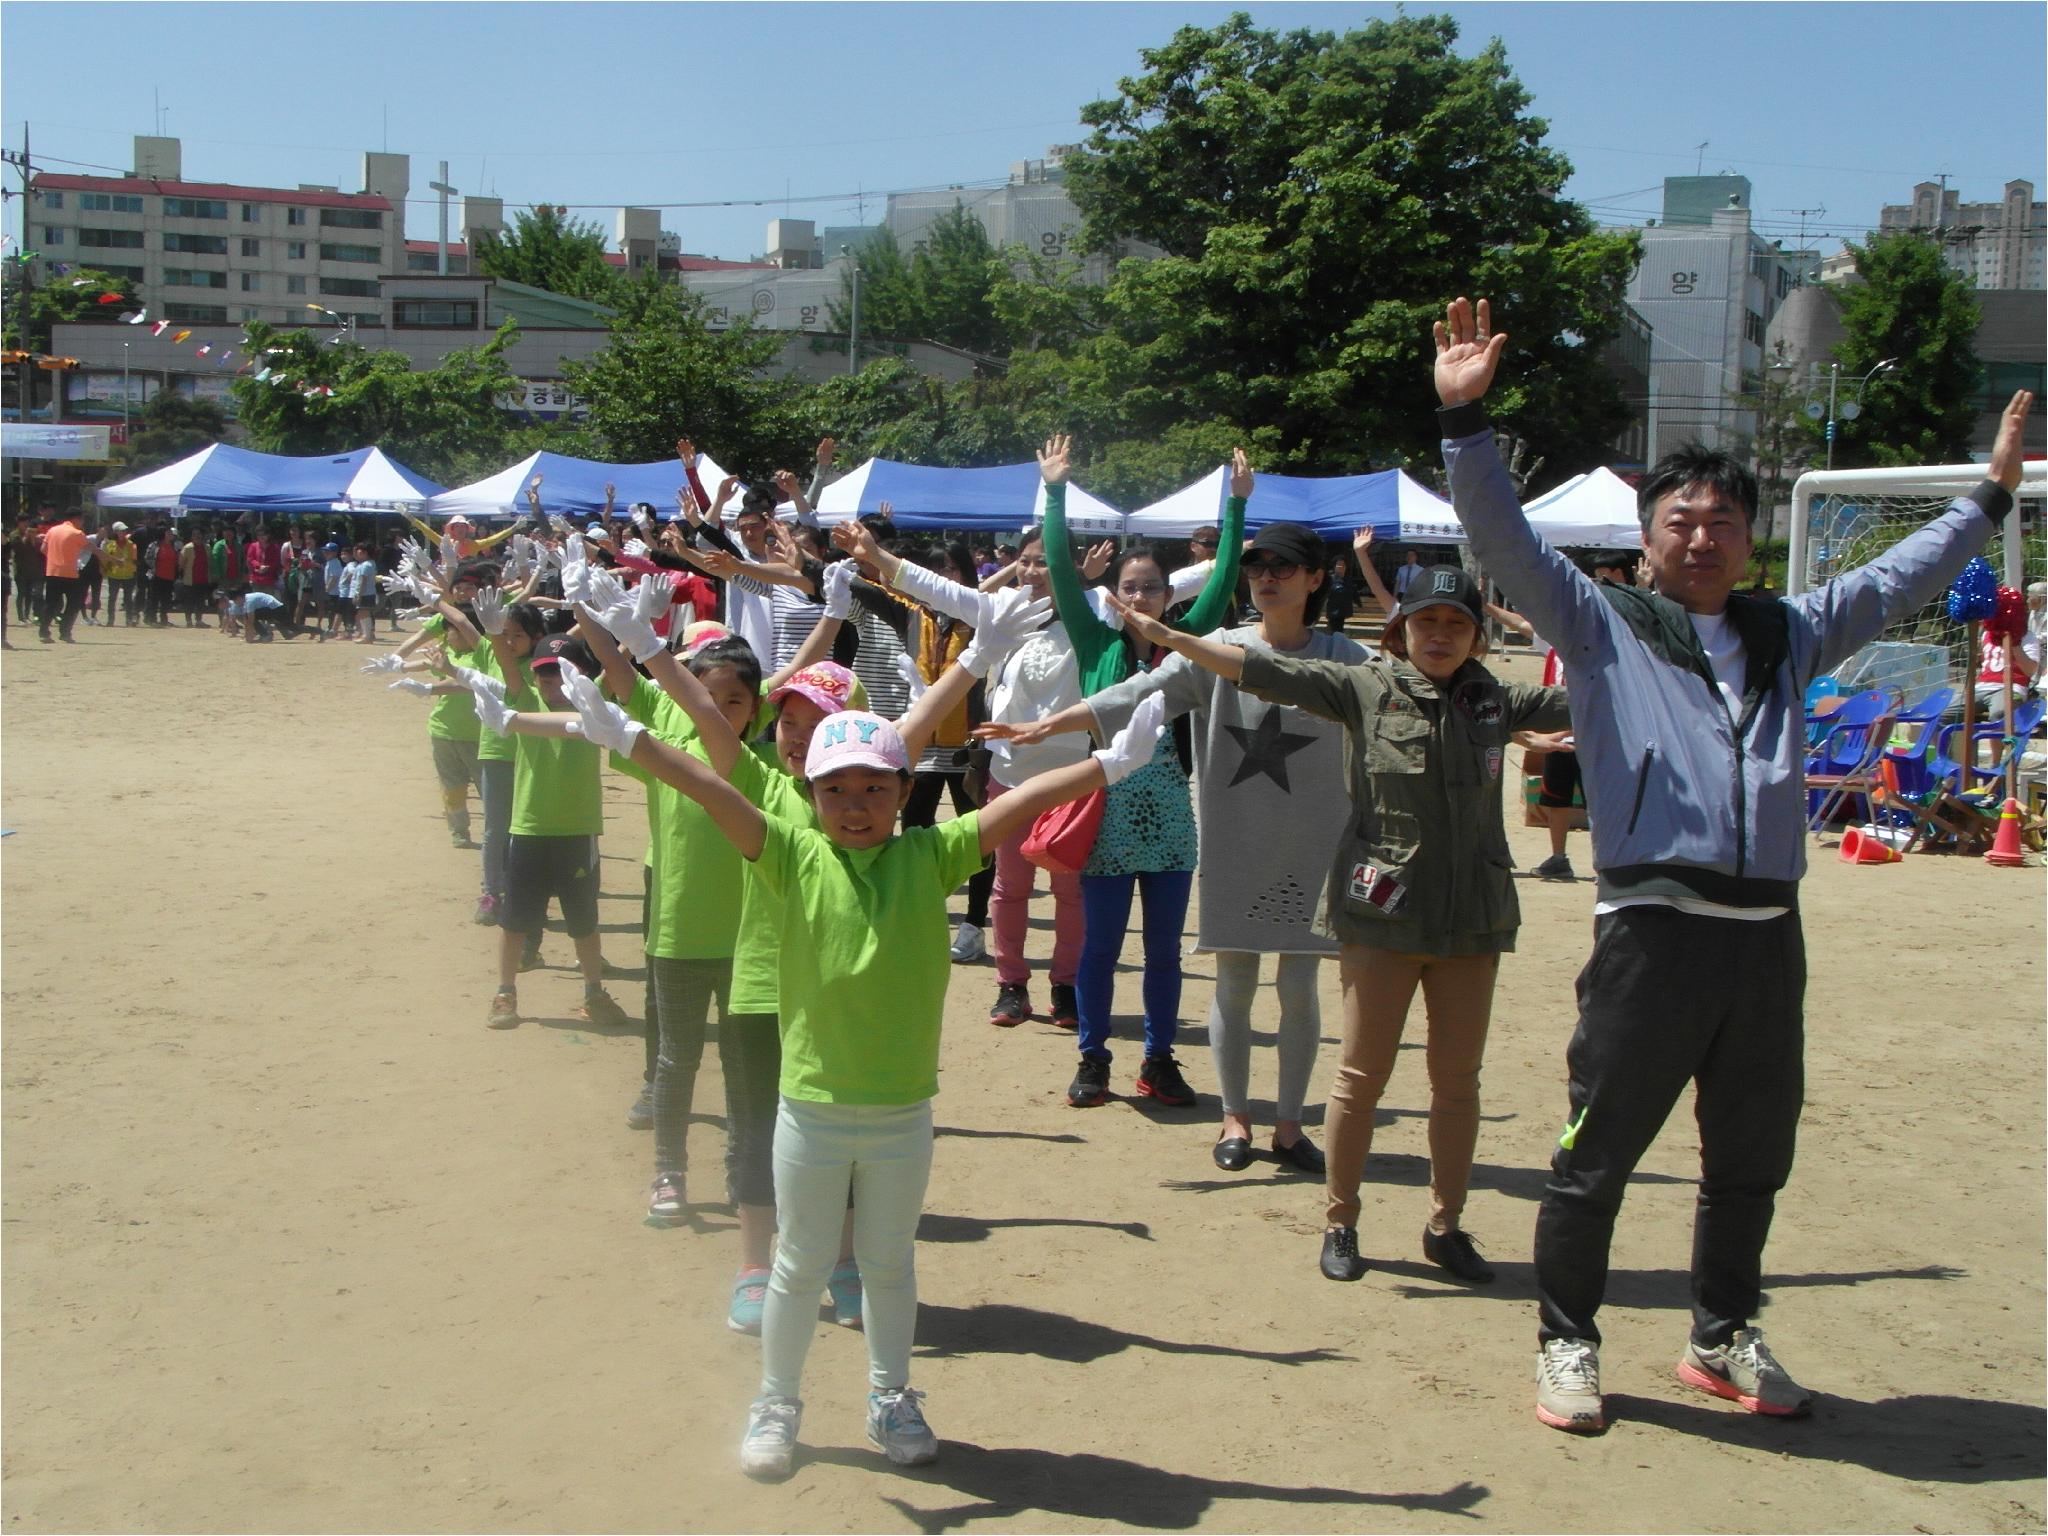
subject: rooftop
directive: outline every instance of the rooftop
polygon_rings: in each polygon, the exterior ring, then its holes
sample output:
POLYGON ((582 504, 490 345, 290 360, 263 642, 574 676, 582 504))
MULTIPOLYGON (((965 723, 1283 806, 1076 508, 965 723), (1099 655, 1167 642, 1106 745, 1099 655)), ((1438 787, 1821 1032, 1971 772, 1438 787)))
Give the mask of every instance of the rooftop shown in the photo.
POLYGON ((382 194, 297 190, 133 177, 107 177, 45 172, 34 177, 35 190, 67 190, 154 194, 173 196, 288 204, 313 207, 341 207, 390 211, 392 204, 382 194))

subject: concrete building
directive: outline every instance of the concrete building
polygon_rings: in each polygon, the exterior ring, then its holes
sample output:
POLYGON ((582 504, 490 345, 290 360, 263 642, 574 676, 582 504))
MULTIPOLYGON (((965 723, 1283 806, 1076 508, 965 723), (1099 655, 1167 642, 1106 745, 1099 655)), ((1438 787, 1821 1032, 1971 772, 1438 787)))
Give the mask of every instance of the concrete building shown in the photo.
POLYGON ((1621 307, 1618 334, 1601 352, 1601 361, 1616 380, 1630 413, 1630 423, 1613 443, 1613 468, 1633 468, 1645 466, 1648 460, 1651 397, 1650 382, 1654 346, 1652 328, 1639 312, 1625 302, 1621 307))
POLYGON ((1741 176, 1669 177, 1664 184, 1663 215, 1639 230, 1644 254, 1626 298, 1651 329, 1650 392, 1653 397, 1645 456, 1649 460, 1689 439, 1747 456, 1755 433, 1754 414, 1738 398, 1760 386, 1767 328, 1778 307, 1817 267, 1816 252, 1787 252, 1757 235, 1752 226, 1750 183, 1741 176))
POLYGON ((1978 289, 2041 290, 2048 285, 2048 275, 2044 275, 2044 232, 2048 232, 2048 204, 2035 200, 2033 184, 2024 180, 2009 181, 1999 202, 1961 203, 1959 192, 1932 181, 1916 184, 1911 203, 1882 207, 1878 233, 1910 231, 1933 235, 1943 242, 1948 265, 1967 276, 1978 289))

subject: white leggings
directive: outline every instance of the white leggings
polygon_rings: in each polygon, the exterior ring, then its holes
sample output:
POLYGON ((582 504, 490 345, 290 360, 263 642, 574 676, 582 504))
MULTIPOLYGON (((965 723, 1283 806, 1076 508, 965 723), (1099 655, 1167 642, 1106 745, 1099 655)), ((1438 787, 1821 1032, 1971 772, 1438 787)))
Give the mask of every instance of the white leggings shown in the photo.
POLYGON ((803 1365, 818 1323, 818 1299, 837 1261, 849 1190, 854 1200, 854 1252, 863 1286, 863 1324, 869 1353, 871 1389, 883 1391, 907 1387, 916 1316, 915 1240, 932 1162, 933 1124, 930 1100, 902 1106, 865 1106, 782 1099, 779 1104, 772 1147, 778 1232, 774 1265, 763 1310, 761 1395, 799 1398, 803 1365))
MULTIPOLYGON (((1311 954, 1278 954, 1275 983, 1280 1005, 1276 1120, 1299 1122, 1320 1043, 1320 1017, 1317 989, 1320 956, 1311 954)), ((1250 1014, 1258 979, 1260 954, 1251 952, 1215 951, 1216 977, 1209 1019, 1210 1042, 1224 1114, 1248 1114, 1251 1033, 1250 1014)))

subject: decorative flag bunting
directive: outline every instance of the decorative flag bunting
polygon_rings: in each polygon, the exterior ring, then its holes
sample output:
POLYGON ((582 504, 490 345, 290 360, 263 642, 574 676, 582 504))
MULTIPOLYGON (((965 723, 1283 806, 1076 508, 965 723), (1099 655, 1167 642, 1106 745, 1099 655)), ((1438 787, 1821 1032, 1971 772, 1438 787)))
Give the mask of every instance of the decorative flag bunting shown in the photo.
POLYGON ((172 338, 174 344, 181 344, 191 336, 192 332, 188 329, 180 329, 172 338))
POLYGON ((152 326, 152 332, 153 336, 160 336, 169 328, 170 322, 167 320, 162 320, 155 322, 152 326))
POLYGON ((122 317, 124 322, 130 324, 141 324, 147 322, 148 312, 146 307, 136 312, 122 317))
POLYGON ((79 287, 92 286, 95 280, 89 277, 80 277, 82 278, 73 279, 69 286, 76 288, 79 287))
POLYGON ((124 296, 118 292, 110 291, 101 294, 96 302, 101 305, 124 302, 124 296))
POLYGON ((209 355, 211 350, 210 344, 202 344, 196 349, 195 357, 205 357, 209 355))

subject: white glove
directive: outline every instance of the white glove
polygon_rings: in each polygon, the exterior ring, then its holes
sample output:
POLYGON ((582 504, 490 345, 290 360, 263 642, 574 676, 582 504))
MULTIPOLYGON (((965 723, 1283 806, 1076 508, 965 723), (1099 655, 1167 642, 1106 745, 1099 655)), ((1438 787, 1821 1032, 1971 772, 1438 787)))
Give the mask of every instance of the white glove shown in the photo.
POLYGON ((852 586, 859 572, 852 560, 843 560, 826 567, 821 585, 824 617, 844 621, 852 616, 852 586))
POLYGON ((1126 725, 1105 748, 1096 751, 1091 755, 1101 766, 1106 784, 1113 786, 1150 762, 1165 725, 1165 701, 1161 693, 1152 693, 1140 702, 1126 725))
POLYGON ((902 560, 890 582, 895 589, 934 611, 967 623, 979 630, 986 622, 991 605, 991 596, 970 588, 907 560, 902 560))
POLYGON ((477 716, 485 727, 502 735, 515 712, 505 703, 505 684, 500 680, 470 667, 456 667, 455 674, 470 690, 477 716))
POLYGON ((359 670, 366 674, 402 671, 406 663, 404 659, 395 653, 387 653, 362 666, 359 670))
POLYGON ((591 565, 584 600, 600 611, 623 605, 630 605, 631 600, 624 586, 611 571, 600 565, 591 565))
POLYGON ((1024 588, 1011 588, 997 594, 989 605, 987 615, 960 656, 958 664, 973 676, 984 677, 1001 665, 1010 652, 1041 629, 1052 613, 1053 605, 1051 598, 1032 599, 1024 588))
POLYGON ((577 712, 579 719, 569 723, 572 733, 581 735, 595 746, 630 758, 634 739, 645 729, 626 715, 624 710, 604 699, 593 682, 573 667, 563 667, 563 688, 577 712))
POLYGON ((564 599, 573 602, 588 601, 590 594, 589 586, 591 571, 587 556, 587 548, 581 535, 572 534, 567 538, 561 557, 561 580, 564 599))
POLYGON ((632 538, 627 540, 623 546, 623 553, 628 557, 641 560, 646 560, 650 553, 650 546, 641 538, 632 538))
POLYGON ((423 679, 404 677, 388 685, 391 690, 402 690, 423 697, 432 697, 434 690, 433 685, 423 679))
POLYGON ((898 675, 905 683, 909 691, 910 702, 913 706, 922 698, 928 686, 915 659, 906 653, 898 656, 895 665, 898 675))
POLYGON ((487 636, 497 636, 504 633, 507 607, 502 591, 495 586, 483 586, 477 591, 473 603, 479 625, 487 636))
POLYGON ((634 599, 623 599, 605 609, 597 610, 586 604, 579 608, 579 614, 587 620, 593 620, 607 630, 635 661, 643 663, 664 647, 650 620, 639 617, 634 599))
POLYGON ((396 546, 399 552, 401 569, 411 569, 428 563, 425 546, 411 536, 400 538, 396 546))
POLYGON ((668 575, 650 574, 643 577, 635 590, 633 609, 635 617, 650 623, 668 611, 673 601, 674 579, 668 575))
POLYGON ((578 536, 577 531, 561 513, 547 515, 549 524, 559 536, 565 539, 578 536))
POLYGON ((460 562, 461 558, 455 540, 444 532, 439 541, 442 569, 451 576, 460 562))
POLYGON ((411 567, 406 567, 394 574, 383 574, 376 577, 377 585, 388 595, 394 596, 412 591, 411 567))
POLYGON ((416 572, 409 579, 410 591, 418 603, 430 610, 434 609, 439 600, 440 594, 428 583, 423 575, 416 572))

